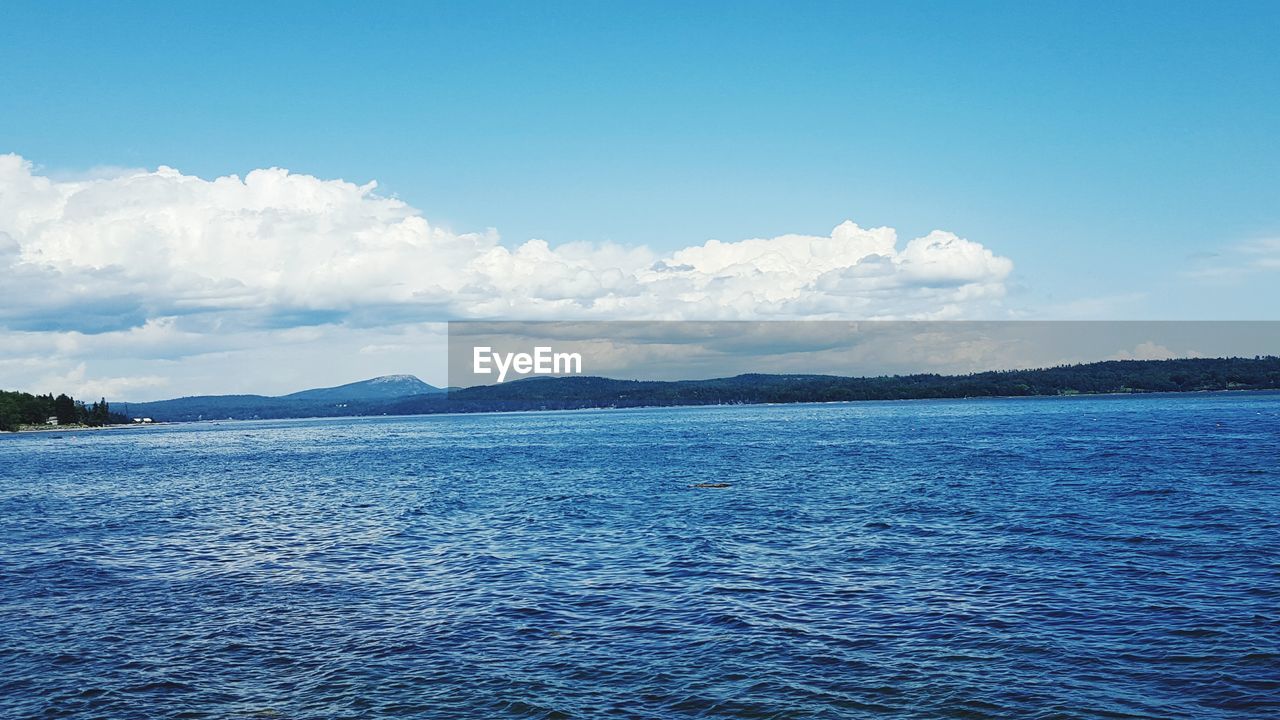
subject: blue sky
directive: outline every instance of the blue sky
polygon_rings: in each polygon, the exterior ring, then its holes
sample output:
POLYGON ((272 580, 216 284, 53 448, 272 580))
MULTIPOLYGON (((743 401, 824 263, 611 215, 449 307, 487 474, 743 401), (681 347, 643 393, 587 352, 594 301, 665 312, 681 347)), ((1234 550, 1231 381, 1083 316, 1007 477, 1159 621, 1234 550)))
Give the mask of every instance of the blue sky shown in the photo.
POLYGON ((1275 50, 1280 4, 1272 3, 522 3, 8 3, 0 29, 0 153, 16 153, 47 177, 77 177, 90 168, 173 168, 205 179, 270 167, 361 184, 376 179, 379 194, 400 197, 436 224, 464 234, 497 227, 503 243, 609 241, 666 252, 705 243, 795 233, 825 236, 842 221, 896 228, 902 241, 943 228, 1013 261, 1004 307, 1033 317, 1273 319, 1280 232, 1280 55, 1275 50))
MULTIPOLYGON (((908 236, 944 227, 1013 257, 1030 292, 1062 301, 1172 283, 1191 255, 1280 232, 1279 56, 1274 47, 1280 12, 1276 3, 925 4, 785 3, 378 4, 281 4, 169 4, 7 3, 0 62, 5 97, 0 136, 5 147, 49 168, 170 165, 205 177, 269 166, 362 182, 371 179, 457 230, 497 226, 506 238, 646 242, 659 247, 795 232, 824 232, 847 217, 866 225, 892 225, 908 236)), ((1212 314, 1232 318, 1244 299, 1227 292, 1212 314)), ((1125 308, 1140 315, 1160 308, 1125 308)))

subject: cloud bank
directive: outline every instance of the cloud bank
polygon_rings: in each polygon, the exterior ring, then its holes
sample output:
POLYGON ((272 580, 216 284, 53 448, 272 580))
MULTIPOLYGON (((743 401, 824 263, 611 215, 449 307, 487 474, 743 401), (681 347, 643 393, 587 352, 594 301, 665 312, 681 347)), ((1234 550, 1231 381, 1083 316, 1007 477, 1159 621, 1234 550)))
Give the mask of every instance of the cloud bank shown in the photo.
POLYGON ((19 327, 95 331, 142 325, 151 318, 209 313, 245 313, 252 321, 290 325, 341 320, 370 323, 486 317, 701 319, 829 316, 886 317, 962 315, 973 303, 1000 297, 1013 263, 976 243, 939 230, 901 245, 891 228, 865 229, 846 221, 826 236, 795 235, 704 244, 661 255, 645 247, 576 243, 553 247, 536 238, 509 249, 494 232, 457 233, 435 226, 405 202, 377 195, 375 182, 362 185, 268 169, 206 181, 167 167, 78 181, 57 181, 37 174, 21 156, 0 156, 0 255, 7 282, 5 324, 19 327))
POLYGON ((34 359, 61 358, 66 377, 83 376, 86 354, 120 346, 166 360, 287 339, 284 333, 307 327, 359 337, 360 348, 394 345, 372 329, 393 336, 416 324, 466 318, 513 319, 932 319, 991 315, 1003 296, 1013 262, 976 243, 941 230, 901 243, 892 228, 863 228, 845 221, 826 236, 792 235, 727 242, 714 240, 670 252, 608 243, 550 244, 540 239, 505 245, 495 230, 456 232, 435 225, 406 202, 377 194, 376 185, 327 180, 274 168, 207 180, 166 167, 151 171, 117 169, 78 179, 56 179, 39 173, 20 155, 0 155, 0 326, 11 352, 0 356, 0 369, 34 359), (40 356, 20 354, 18 347, 40 348, 40 356))

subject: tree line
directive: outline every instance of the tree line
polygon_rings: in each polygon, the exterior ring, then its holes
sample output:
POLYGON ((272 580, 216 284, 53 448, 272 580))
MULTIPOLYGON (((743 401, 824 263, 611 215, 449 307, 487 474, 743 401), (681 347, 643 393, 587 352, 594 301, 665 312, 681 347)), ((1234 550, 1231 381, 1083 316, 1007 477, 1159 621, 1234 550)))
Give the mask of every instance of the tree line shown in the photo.
POLYGON ((495 385, 473 387, 449 393, 447 399, 410 398, 388 407, 391 413, 513 411, 518 410, 697 405, 1043 396, 1280 389, 1280 357, 1259 356, 1252 358, 1213 358, 1107 361, 1029 370, 988 371, 962 375, 919 374, 870 377, 750 374, 720 379, 688 381, 633 381, 591 377, 536 378, 495 385))
POLYGON ((56 419, 58 425, 100 426, 128 423, 130 419, 125 415, 111 410, 109 404, 104 398, 90 404, 77 400, 66 394, 51 394, 35 395, 25 392, 0 390, 0 431, 15 431, 24 425, 46 425, 51 417, 56 419))
POLYGON ((160 421, 386 415, 653 406, 813 402, 1018 396, 1057 396, 1097 394, 1280 389, 1280 357, 1258 356, 1250 358, 1213 358, 1109 361, 1036 369, 981 372, 963 375, 918 374, 867 377, 751 374, 707 380, 643 381, 581 376, 531 378, 494 385, 392 398, 345 400, 275 398, 249 395, 190 397, 129 405, 134 415, 146 415, 160 421))

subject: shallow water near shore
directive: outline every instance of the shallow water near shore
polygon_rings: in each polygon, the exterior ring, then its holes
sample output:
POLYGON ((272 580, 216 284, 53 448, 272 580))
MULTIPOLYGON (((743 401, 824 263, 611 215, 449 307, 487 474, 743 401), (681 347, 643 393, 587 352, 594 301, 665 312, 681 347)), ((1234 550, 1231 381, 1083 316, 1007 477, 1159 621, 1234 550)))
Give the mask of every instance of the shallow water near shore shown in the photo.
POLYGON ((1280 716, 1280 393, 934 401, 191 424, 108 433, 34 433, 0 439, 0 717, 209 718, 559 717, 928 718, 1258 718, 1280 716))

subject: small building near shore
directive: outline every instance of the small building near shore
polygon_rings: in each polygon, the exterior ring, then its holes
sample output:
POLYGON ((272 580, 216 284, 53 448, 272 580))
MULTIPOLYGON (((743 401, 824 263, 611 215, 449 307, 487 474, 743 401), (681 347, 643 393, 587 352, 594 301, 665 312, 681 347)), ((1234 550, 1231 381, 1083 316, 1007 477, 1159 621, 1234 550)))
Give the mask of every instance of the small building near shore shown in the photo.
POLYGON ((49 416, 46 421, 46 425, 52 426, 56 426, 59 424, 57 416, 49 416))

